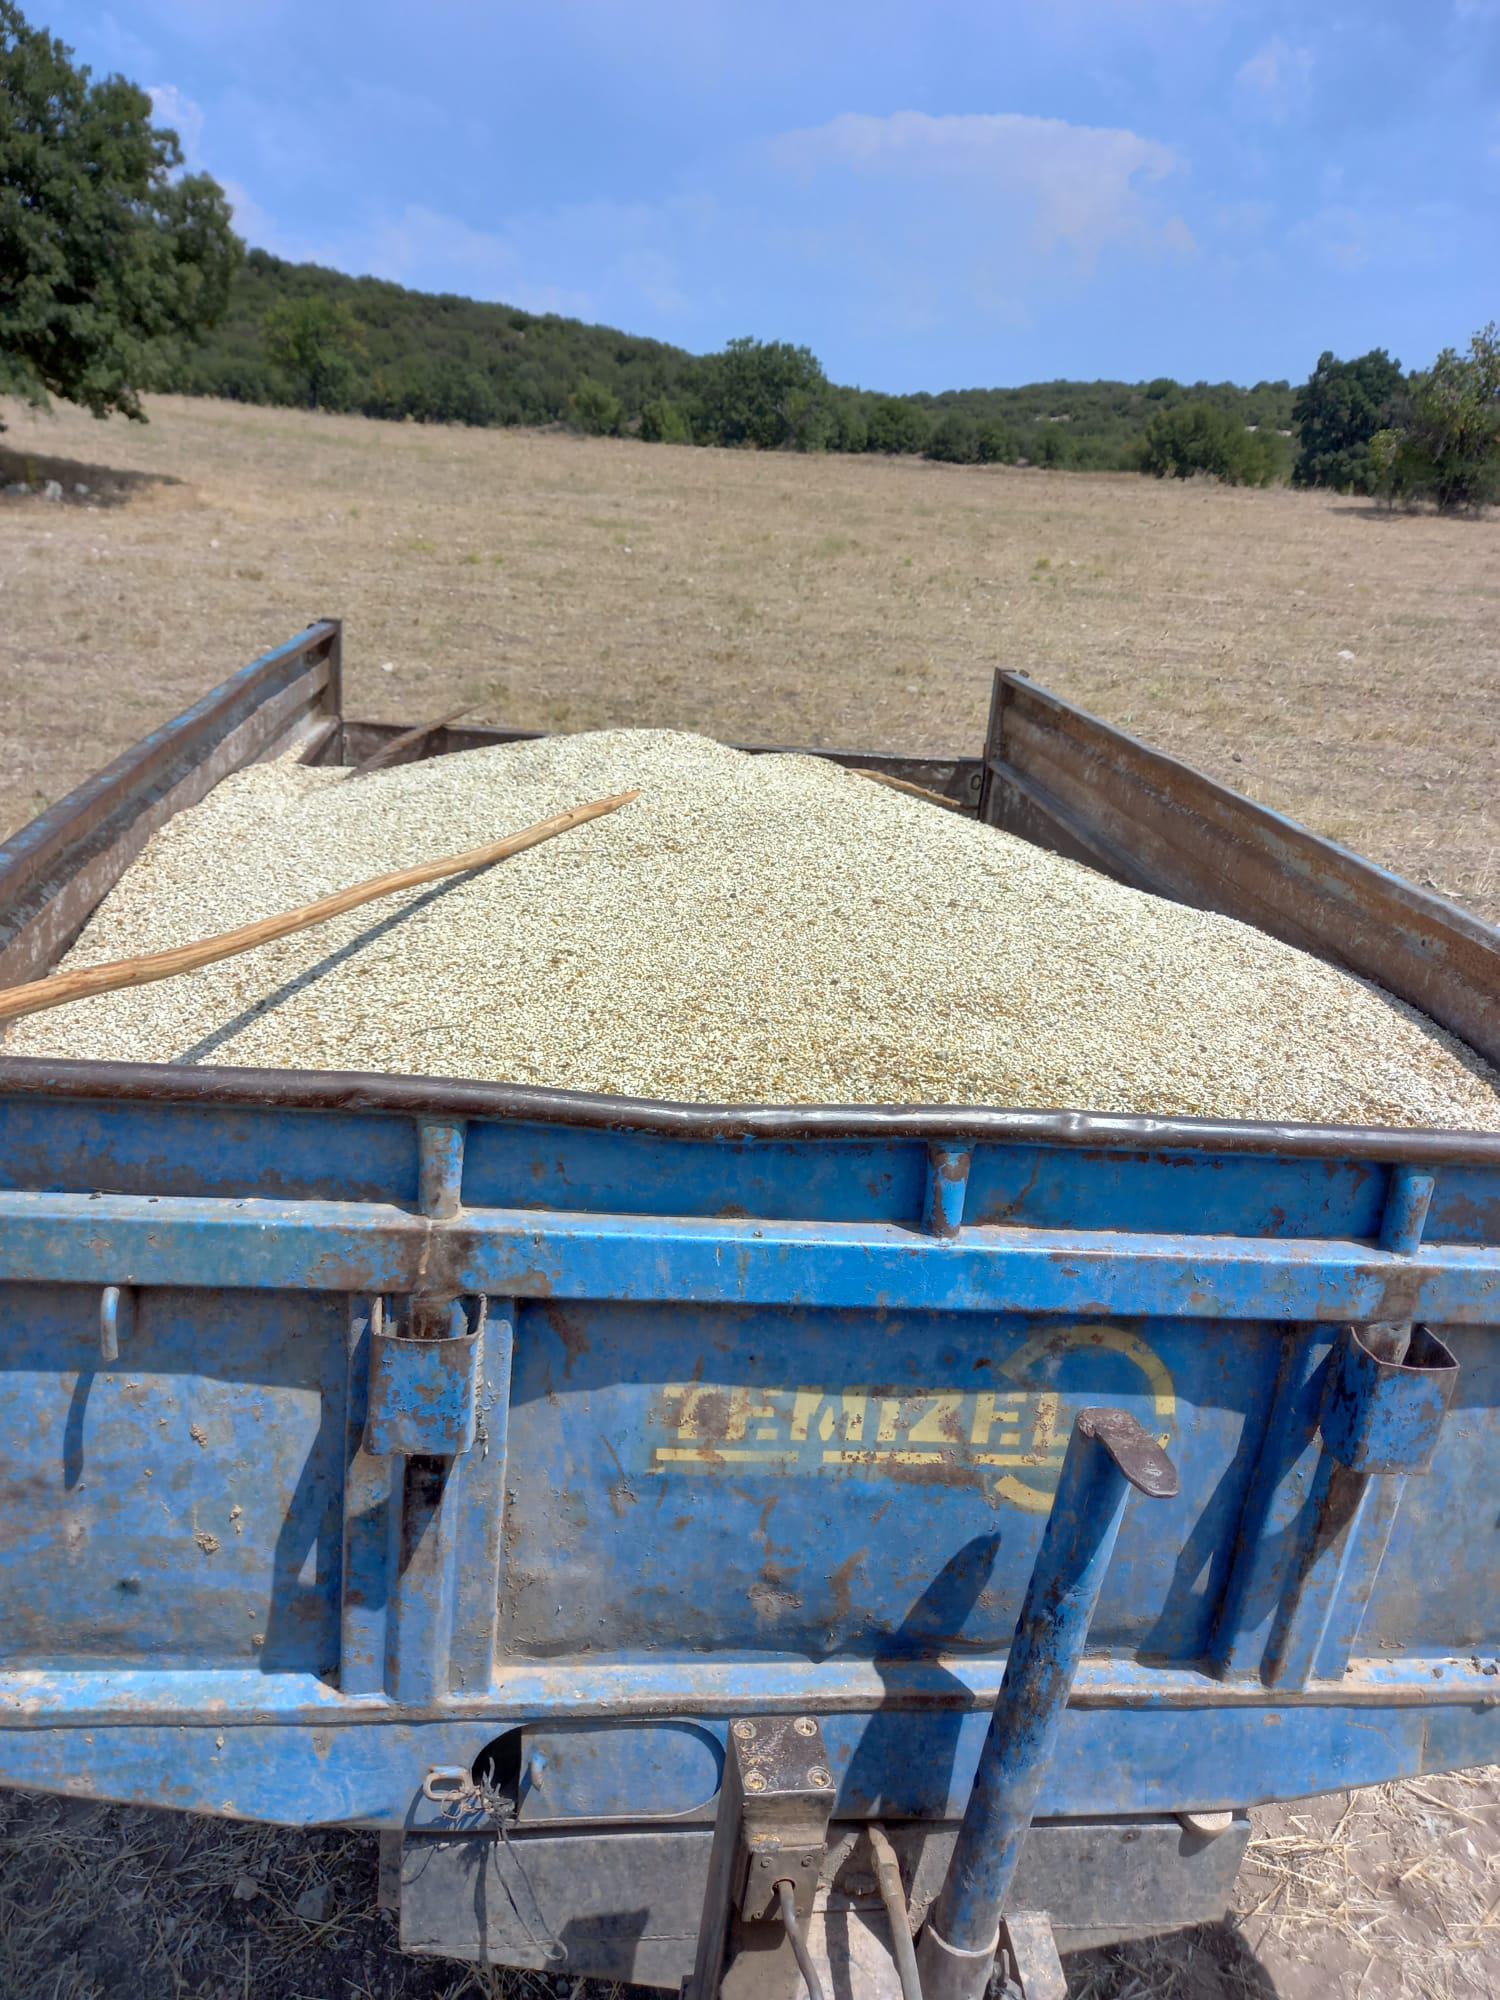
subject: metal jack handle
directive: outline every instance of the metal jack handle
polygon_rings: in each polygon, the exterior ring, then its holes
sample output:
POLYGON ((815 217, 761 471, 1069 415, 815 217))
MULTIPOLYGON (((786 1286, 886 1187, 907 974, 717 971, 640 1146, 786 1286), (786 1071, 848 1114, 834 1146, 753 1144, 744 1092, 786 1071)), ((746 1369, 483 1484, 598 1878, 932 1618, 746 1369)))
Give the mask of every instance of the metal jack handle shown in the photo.
POLYGON ((947 1875, 926 1924, 917 1954, 925 2000, 982 2000, 999 1944, 1002 1912, 1048 1766, 1131 1488, 1152 1499, 1171 1498, 1179 1492, 1177 1473, 1162 1449, 1130 1414, 1116 1409, 1087 1409, 1077 1415, 947 1875))

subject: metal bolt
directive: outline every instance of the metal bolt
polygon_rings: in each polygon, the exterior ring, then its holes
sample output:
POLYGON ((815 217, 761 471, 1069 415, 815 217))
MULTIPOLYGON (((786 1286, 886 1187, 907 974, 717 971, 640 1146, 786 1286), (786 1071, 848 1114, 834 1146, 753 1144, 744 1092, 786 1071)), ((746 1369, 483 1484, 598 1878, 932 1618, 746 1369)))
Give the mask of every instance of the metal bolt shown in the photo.
POLYGON ((808 1716, 798 1717, 793 1726, 795 1732, 802 1736, 809 1737, 817 1734, 817 1724, 814 1718, 808 1716))
POLYGON ((811 1865, 811 1857, 803 1855, 800 1861, 800 1866, 805 1869, 811 1865))
POLYGON ((738 1720, 733 1725, 733 1732, 736 1737, 743 1740, 753 1738, 757 1732, 754 1722, 749 1720, 738 1720))
POLYGON ((759 1792, 765 1789, 766 1782, 765 1778, 760 1772, 752 1770, 746 1773, 743 1781, 745 1790, 751 1792, 759 1792))
POLYGON ((823 1766, 815 1766, 808 1771, 808 1782, 815 1787, 825 1788, 832 1785, 831 1773, 823 1766))

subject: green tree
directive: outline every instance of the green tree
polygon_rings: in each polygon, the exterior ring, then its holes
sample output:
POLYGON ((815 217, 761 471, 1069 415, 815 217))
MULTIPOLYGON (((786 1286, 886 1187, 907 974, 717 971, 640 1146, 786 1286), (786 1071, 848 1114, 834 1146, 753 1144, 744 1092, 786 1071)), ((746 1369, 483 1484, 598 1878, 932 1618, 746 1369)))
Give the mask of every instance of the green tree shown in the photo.
POLYGON ((770 449, 824 450, 834 431, 828 382, 816 358, 807 347, 744 337, 730 341, 722 353, 705 360, 694 434, 703 442, 770 449))
POLYGON ((1300 435, 1292 483, 1306 487, 1328 487, 1347 492, 1372 491, 1373 476, 1368 446, 1378 431, 1390 427, 1405 384, 1400 366, 1381 348, 1344 363, 1326 350, 1293 404, 1292 417, 1300 435))
POLYGON ((1002 426, 992 421, 978 424, 976 435, 977 455, 980 463, 1014 463, 1019 454, 1017 442, 1012 434, 1002 426))
POLYGON ((1068 454, 1068 447, 1059 425, 1046 421, 1038 428, 1030 453, 1033 464, 1047 468, 1057 468, 1065 462, 1068 454))
POLYGON ((1274 475, 1275 459, 1269 440, 1247 429, 1242 420, 1208 401, 1197 401, 1160 409, 1147 428, 1141 447, 1142 469, 1159 477, 1185 478, 1205 473, 1233 484, 1265 485, 1274 475))
POLYGON ((408 396, 404 413, 426 422, 487 426, 499 421, 499 405, 492 388, 483 373, 452 358, 441 358, 419 382, 408 396))
POLYGON ((693 440, 692 428, 685 411, 666 397, 658 397, 644 406, 639 427, 642 440, 672 444, 691 444, 693 440))
POLYGON ((868 448, 868 424, 865 412, 857 398, 846 391, 838 398, 835 414, 833 434, 830 440, 830 449, 845 453, 864 453, 868 448))
POLYGON ((867 422, 868 450, 875 453, 898 454, 917 453, 923 451, 932 428, 931 420, 920 405, 892 397, 883 397, 876 402, 867 422))
POLYGON ((977 462, 979 455, 978 427, 968 418, 956 412, 943 416, 933 430, 926 444, 924 454, 929 459, 942 462, 966 464, 977 462))
POLYGON ((1403 431, 1389 427, 1376 432, 1369 442, 1368 453, 1370 476, 1370 491, 1384 502, 1388 509, 1393 508, 1398 500, 1408 497, 1410 490, 1410 462, 1403 431))
POLYGON ((579 379, 568 401, 570 420, 573 426, 588 435, 603 436, 618 436, 623 426, 625 411, 620 398, 604 385, 586 374, 579 379))
POLYGON ((62 42, 30 26, 12 0, 0 0, 0 387, 43 406, 51 394, 82 405, 101 418, 115 411, 142 421, 141 391, 159 386, 180 344, 200 337, 222 313, 242 250, 222 190, 206 175, 181 175, 182 153, 176 133, 152 125, 148 94, 117 75, 95 82, 62 42))
POLYGON ((1476 511, 1500 496, 1500 328, 1493 321, 1474 335, 1466 356, 1451 348, 1443 350, 1431 370, 1415 379, 1396 457, 1396 476, 1405 489, 1431 499, 1441 512, 1476 511))
POLYGON ((267 358, 297 384, 309 408, 347 408, 354 392, 356 364, 366 351, 361 327, 343 300, 318 291, 280 300, 267 311, 262 322, 262 338, 267 358))

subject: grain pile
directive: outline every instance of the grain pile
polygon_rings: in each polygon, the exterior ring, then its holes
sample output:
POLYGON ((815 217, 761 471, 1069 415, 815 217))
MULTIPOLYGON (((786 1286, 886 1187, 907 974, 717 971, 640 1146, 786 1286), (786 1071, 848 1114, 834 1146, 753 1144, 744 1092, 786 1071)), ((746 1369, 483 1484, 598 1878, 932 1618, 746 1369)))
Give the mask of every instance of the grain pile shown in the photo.
POLYGON ((1126 889, 1085 868, 811 758, 750 758, 705 739, 672 732, 618 730, 471 752, 363 777, 278 763, 239 773, 162 830, 102 906, 65 963, 71 967, 163 949, 253 921, 386 871, 477 845, 587 799, 640 786, 634 805, 484 872, 393 898, 182 978, 86 1001, 12 1024, 7 1053, 444 1075, 692 1101, 982 1104, 1500 1130, 1500 1079, 1469 1051, 1390 996, 1243 925, 1126 889))

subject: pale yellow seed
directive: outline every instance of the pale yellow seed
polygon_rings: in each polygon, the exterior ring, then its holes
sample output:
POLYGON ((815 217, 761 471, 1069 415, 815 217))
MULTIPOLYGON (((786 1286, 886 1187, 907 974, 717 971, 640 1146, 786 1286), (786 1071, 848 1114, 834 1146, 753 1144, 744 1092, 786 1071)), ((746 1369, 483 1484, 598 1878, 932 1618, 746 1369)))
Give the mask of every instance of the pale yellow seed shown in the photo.
POLYGON ((184 978, 91 1000, 14 1023, 5 1044, 11 1053, 455 1076, 688 1101, 977 1104, 1500 1131, 1496 1073, 1427 1020, 1368 984, 1234 921, 1141 894, 1009 836, 806 757, 752 758, 691 734, 611 730, 451 756, 364 777, 279 763, 239 773, 161 831, 102 906, 64 963, 79 966, 183 944, 314 899, 369 876, 474 846, 589 798, 640 786, 635 804, 483 873, 383 902, 184 978))

